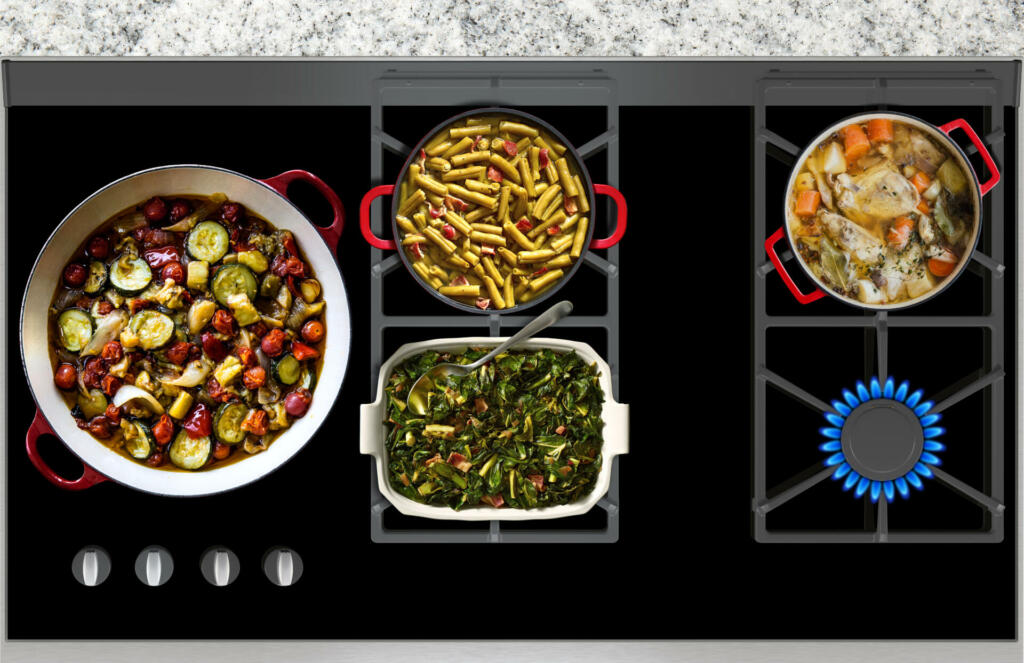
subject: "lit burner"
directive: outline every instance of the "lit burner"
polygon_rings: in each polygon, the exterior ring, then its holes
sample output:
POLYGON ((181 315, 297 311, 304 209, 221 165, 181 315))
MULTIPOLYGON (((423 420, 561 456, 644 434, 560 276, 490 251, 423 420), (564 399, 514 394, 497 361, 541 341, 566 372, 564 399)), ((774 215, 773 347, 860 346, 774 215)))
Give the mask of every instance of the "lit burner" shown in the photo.
POLYGON ((921 402, 922 389, 909 394, 909 384, 905 380, 897 389, 891 376, 882 386, 876 378, 872 378, 868 387, 858 380, 855 393, 843 390, 843 401, 835 400, 831 404, 838 414, 827 412, 824 416, 830 425, 819 430, 826 440, 819 448, 830 455, 823 463, 828 467, 837 466, 831 478, 843 481, 843 490, 853 489, 857 498, 868 492, 873 503, 883 494, 888 502, 892 502, 897 491, 905 498, 909 496, 909 485, 923 490, 922 478, 931 478, 933 474, 929 467, 942 464, 936 454, 946 448, 938 439, 946 430, 935 425, 941 418, 941 414, 928 414, 934 405, 932 401, 921 402))

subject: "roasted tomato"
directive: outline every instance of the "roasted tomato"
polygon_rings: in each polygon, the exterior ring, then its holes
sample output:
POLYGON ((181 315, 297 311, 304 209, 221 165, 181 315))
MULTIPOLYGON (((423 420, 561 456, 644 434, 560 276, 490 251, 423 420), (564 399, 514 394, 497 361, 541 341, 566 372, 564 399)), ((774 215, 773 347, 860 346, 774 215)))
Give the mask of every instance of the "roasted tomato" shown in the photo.
POLYGON ((258 436, 265 435, 269 429, 269 417, 266 411, 258 408, 253 408, 240 425, 240 429, 251 433, 258 436))
POLYGON ((246 370, 243 375, 243 383, 245 387, 251 391, 255 391, 266 384, 266 370, 259 366, 255 366, 246 370))
POLYGON ((227 311, 223 309, 218 309, 215 313, 212 320, 212 326, 221 333, 227 335, 232 335, 234 331, 234 317, 227 311))
POLYGON ((60 389, 65 390, 69 390, 74 389, 77 383, 78 373, 74 365, 69 363, 61 363, 58 367, 55 373, 54 378, 55 385, 60 389))
POLYGON ((265 354, 271 357, 276 357, 282 354, 287 337, 284 332, 279 329, 273 329, 262 338, 261 343, 261 348, 265 354))
POLYGON ((170 442, 173 437, 174 431, 174 425, 173 421, 169 415, 165 413, 159 419, 156 424, 153 425, 151 430, 158 445, 163 446, 170 442))
POLYGON ((197 438, 208 436, 212 433, 212 415, 209 407, 202 403, 197 403, 190 411, 182 425, 187 432, 190 438, 197 438))

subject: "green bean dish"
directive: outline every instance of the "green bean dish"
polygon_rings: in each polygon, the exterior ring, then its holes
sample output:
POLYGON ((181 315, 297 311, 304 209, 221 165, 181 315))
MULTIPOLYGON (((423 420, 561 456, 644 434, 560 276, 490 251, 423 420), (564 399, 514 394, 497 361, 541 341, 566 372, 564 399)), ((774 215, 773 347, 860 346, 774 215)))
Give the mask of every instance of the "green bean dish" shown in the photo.
POLYGON ((560 353, 547 349, 503 352, 485 366, 464 377, 449 376, 436 380, 429 394, 426 416, 419 416, 405 406, 409 390, 420 375, 441 362, 469 364, 486 354, 489 348, 471 348, 462 354, 427 352, 414 356, 397 367, 385 387, 388 400, 388 478, 395 491, 417 502, 456 509, 478 505, 526 509, 571 504, 592 492, 602 467, 602 406, 604 398, 596 365, 588 364, 574 352, 560 353))

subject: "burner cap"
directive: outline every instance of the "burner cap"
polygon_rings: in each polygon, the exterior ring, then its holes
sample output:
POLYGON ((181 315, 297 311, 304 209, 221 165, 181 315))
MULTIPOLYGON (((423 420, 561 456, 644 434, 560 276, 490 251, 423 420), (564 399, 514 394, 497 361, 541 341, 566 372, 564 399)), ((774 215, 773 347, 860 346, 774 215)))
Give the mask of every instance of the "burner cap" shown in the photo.
POLYGON ((924 449, 924 432, 919 418, 912 409, 898 401, 884 398, 870 400, 862 403, 849 414, 842 428, 841 441, 843 453, 851 468, 862 476, 875 481, 890 481, 907 474, 918 462, 924 449))

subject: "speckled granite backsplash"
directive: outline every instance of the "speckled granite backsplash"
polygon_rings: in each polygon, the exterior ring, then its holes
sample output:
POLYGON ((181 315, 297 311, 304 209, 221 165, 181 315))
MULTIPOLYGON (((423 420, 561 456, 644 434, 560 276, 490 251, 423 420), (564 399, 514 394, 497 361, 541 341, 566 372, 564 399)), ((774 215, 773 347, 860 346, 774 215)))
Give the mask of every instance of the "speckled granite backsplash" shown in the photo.
POLYGON ((557 55, 614 56, 837 56, 841 55, 974 56, 1015 56, 1024 54, 1024 3, 1020 0, 879 0, 870 3, 853 0, 718 0, 705 2, 669 0, 567 0, 562 2, 333 0, 298 0, 286 3, 263 0, 93 0, 89 2, 0 0, 0 55, 44 55, 397 56, 434 55, 550 56, 557 55))

